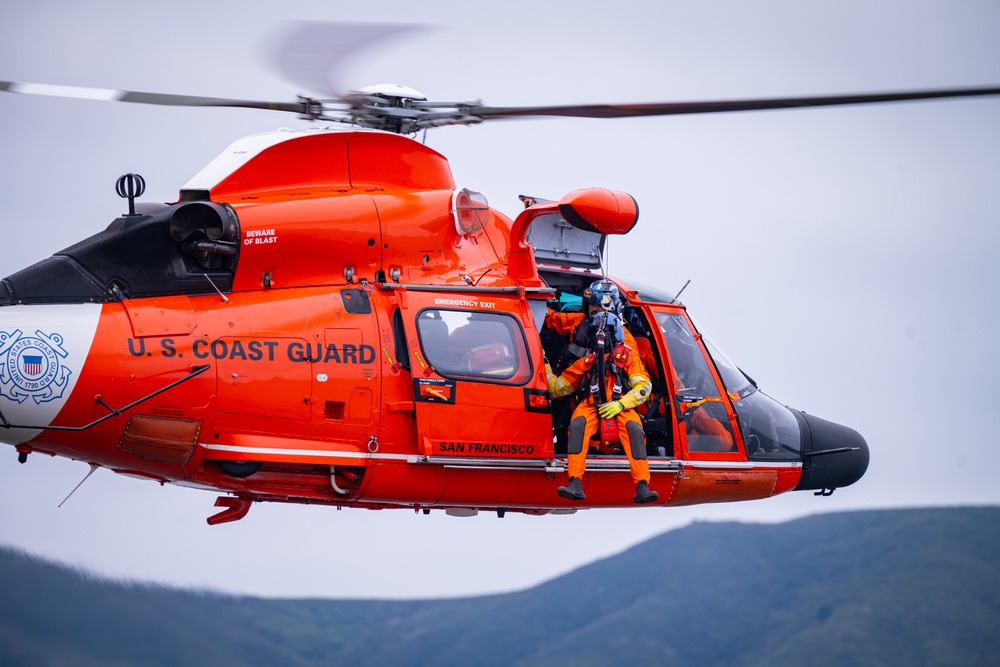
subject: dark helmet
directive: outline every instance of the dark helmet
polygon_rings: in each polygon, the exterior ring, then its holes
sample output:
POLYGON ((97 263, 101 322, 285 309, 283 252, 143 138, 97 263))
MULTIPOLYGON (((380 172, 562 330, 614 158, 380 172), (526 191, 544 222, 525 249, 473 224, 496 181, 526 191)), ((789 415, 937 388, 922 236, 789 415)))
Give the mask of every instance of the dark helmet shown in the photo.
POLYGON ((593 312, 599 312, 603 311, 620 315, 621 309, 621 297, 618 289, 616 285, 608 280, 602 279, 594 282, 585 290, 583 296, 591 306, 593 312))
POLYGON ((588 317, 588 348, 593 349, 597 348, 598 333, 603 334, 605 350, 609 351, 614 348, 616 344, 624 342, 624 333, 622 320, 616 313, 597 310, 588 317))

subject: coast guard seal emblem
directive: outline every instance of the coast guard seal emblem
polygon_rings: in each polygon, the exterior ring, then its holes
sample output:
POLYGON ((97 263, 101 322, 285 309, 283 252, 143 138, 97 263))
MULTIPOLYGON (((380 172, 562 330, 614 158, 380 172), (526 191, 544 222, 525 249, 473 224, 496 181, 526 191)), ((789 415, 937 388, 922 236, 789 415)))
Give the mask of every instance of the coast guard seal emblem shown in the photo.
POLYGON ((57 333, 47 334, 38 329, 33 337, 24 335, 19 329, 12 332, 0 331, 0 395, 23 404, 29 397, 39 404, 62 398, 72 373, 62 362, 69 353, 63 348, 64 338, 57 333))

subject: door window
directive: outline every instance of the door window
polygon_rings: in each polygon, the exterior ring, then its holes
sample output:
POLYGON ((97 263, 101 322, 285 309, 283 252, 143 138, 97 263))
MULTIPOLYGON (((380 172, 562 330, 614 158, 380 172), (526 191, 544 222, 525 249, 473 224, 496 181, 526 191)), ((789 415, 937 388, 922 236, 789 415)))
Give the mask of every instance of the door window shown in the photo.
POLYGON ((723 399, 700 346, 686 319, 679 313, 658 312, 656 316, 667 345, 674 385, 676 389, 677 413, 685 428, 689 452, 729 452, 737 450, 723 399))
POLYGON ((419 312, 416 322, 421 349, 425 358, 438 374, 448 379, 473 379, 519 385, 526 383, 533 373, 521 324, 509 314, 430 309, 419 312))

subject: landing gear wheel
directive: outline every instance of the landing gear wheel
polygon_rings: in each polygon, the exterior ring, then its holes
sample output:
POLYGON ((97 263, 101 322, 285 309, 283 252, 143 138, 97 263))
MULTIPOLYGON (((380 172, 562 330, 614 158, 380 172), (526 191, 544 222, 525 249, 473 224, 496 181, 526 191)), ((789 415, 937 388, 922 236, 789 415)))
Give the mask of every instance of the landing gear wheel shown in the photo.
POLYGON ((214 463, 227 475, 238 478, 245 478, 250 476, 259 471, 263 464, 261 461, 242 461, 218 460, 214 463))

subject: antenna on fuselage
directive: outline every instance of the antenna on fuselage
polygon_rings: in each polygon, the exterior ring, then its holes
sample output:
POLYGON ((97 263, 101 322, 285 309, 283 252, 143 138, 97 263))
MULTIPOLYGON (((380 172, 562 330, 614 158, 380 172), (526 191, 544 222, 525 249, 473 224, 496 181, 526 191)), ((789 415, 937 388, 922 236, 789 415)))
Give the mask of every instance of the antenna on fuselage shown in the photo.
POLYGON ((223 303, 229 303, 229 298, 224 295, 219 289, 212 280, 207 274, 203 274, 203 275, 212 287, 220 297, 223 303))
POLYGON ((688 279, 682 287, 677 293, 674 298, 674 301, 678 301, 681 294, 687 287, 690 283, 692 279, 688 279))
POLYGON ((146 187, 145 181, 141 175, 134 173, 126 173, 119 178, 116 183, 116 192, 120 197, 128 200, 129 208, 129 212, 123 217, 136 217, 135 199, 143 195, 146 187))
POLYGON ((66 497, 56 508, 61 508, 66 502, 99 467, 101 467, 96 464, 90 462, 90 470, 87 474, 66 497))

